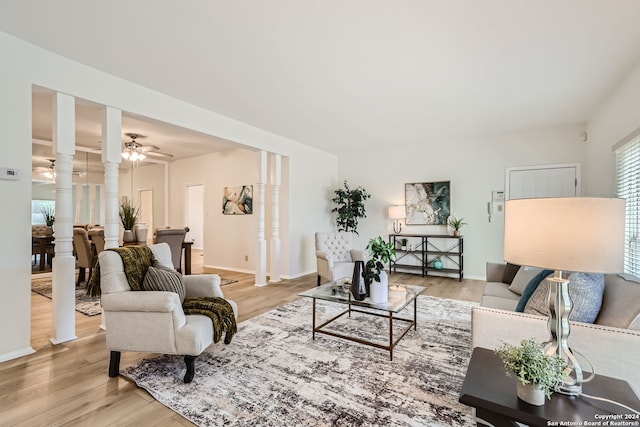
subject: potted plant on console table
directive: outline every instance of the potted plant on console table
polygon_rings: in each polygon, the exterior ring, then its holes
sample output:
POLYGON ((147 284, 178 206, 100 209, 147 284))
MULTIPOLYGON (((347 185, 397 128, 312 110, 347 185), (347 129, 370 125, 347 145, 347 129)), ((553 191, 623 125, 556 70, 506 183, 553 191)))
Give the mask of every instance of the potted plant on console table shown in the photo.
POLYGON ((385 270, 385 265, 396 260, 396 253, 393 244, 386 242, 379 236, 370 240, 366 248, 368 252, 368 259, 366 263, 365 274, 365 281, 369 287, 369 294, 370 298, 373 303, 383 303, 388 301, 388 275, 385 270))
POLYGON ((545 397, 550 398, 552 393, 561 383, 564 378, 567 365, 566 361, 557 355, 546 355, 543 347, 532 338, 520 341, 520 347, 505 343, 494 351, 503 362, 508 375, 515 374, 517 378, 517 397, 531 405, 542 406, 545 402, 545 397))
POLYGON ((123 238, 123 242, 136 242, 136 237, 133 231, 133 229, 137 221, 139 210, 130 199, 125 196, 121 200, 119 215, 121 222, 124 229, 123 238))

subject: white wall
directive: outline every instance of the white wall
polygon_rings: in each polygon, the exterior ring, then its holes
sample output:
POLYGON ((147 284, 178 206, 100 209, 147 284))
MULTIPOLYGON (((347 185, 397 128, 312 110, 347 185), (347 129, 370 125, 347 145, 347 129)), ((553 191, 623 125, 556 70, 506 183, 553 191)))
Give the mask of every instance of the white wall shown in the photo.
MULTIPOLYGON (((492 190, 504 190, 505 171, 507 167, 563 163, 584 163, 586 147, 580 136, 585 127, 577 125, 481 137, 465 140, 447 142, 445 147, 440 141, 428 142, 419 147, 403 147, 401 141, 390 143, 389 149, 359 153, 346 153, 340 156, 339 173, 341 180, 347 179, 350 186, 362 186, 373 196, 366 202, 367 217, 360 221, 358 242, 364 248, 370 238, 380 235, 387 239, 392 230, 391 222, 387 217, 387 208, 392 205, 404 205, 404 184, 416 182, 450 181, 451 195, 451 213, 464 218, 468 224, 462 230, 464 237, 464 265, 465 277, 470 278, 484 279, 486 261, 503 261, 503 239, 504 215, 494 215, 492 222, 488 221, 487 206, 492 190)), ((403 227, 403 233, 446 233, 446 226, 421 226, 411 225, 403 227)))
POLYGON ((636 67, 615 90, 588 123, 587 165, 589 173, 586 177, 585 184, 589 195, 601 197, 612 197, 616 195, 615 166, 615 157, 612 151, 612 146, 631 133, 640 126, 640 73, 640 62, 636 67))
MULTIPOLYGON (((119 181, 120 195, 129 197, 138 206, 140 206, 139 195, 139 190, 146 189, 151 189, 153 193, 153 214, 154 228, 161 227, 168 225, 165 216, 165 168, 164 164, 153 164, 137 167, 133 167, 124 172, 121 170, 119 176, 119 181)), ((125 164, 129 165, 130 161, 122 160, 125 164)), ((154 231, 149 230, 149 239, 154 231)))
POLYGON ((30 268, 31 140, 31 87, 36 85, 101 104, 212 135, 252 147, 262 149, 289 157, 291 168, 289 202, 297 215, 289 215, 289 240, 281 242, 289 260, 299 261, 299 265, 289 265, 291 275, 315 268, 313 254, 313 232, 328 221, 329 213, 316 208, 319 202, 305 203, 309 199, 325 193, 337 176, 337 158, 289 139, 275 135, 115 77, 59 56, 4 33, 0 32, 0 63, 4 65, 0 80, 0 142, 2 166, 18 168, 24 176, 19 182, 0 181, 0 198, 10 201, 0 211, 0 229, 3 237, 0 250, 0 360, 16 357, 29 351, 30 331, 30 268))

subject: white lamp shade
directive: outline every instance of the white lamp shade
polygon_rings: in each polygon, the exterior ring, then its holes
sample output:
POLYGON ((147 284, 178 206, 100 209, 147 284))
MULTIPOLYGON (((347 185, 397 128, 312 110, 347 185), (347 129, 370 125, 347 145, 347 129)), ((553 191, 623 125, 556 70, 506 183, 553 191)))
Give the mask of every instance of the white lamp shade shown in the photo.
POLYGON ((390 219, 404 219, 406 216, 406 212, 404 204, 399 206, 392 206, 388 208, 388 214, 390 219))
POLYGON ((506 202, 505 217, 504 257, 506 261, 516 264, 563 271, 602 273, 623 272, 624 239, 625 229, 625 201, 621 199, 593 198, 575 198, 554 198, 510 200, 506 202))

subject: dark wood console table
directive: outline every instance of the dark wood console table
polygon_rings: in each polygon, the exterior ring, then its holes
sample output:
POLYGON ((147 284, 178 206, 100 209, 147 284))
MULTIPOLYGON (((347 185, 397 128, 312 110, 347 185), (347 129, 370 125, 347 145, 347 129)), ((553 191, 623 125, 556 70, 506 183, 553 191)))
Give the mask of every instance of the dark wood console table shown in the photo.
MULTIPOLYGON (((516 421, 531 426, 543 427, 567 425, 579 426, 592 425, 605 425, 606 415, 618 415, 622 418, 612 419, 608 425, 640 425, 640 420, 636 414, 620 406, 582 396, 576 397, 556 393, 542 406, 532 406, 518 399, 516 393, 516 377, 506 375, 502 362, 491 349, 474 348, 459 400, 463 404, 476 408, 476 416, 498 427, 505 426, 516 426, 516 421), (628 422, 631 424, 613 424, 620 421, 628 422)), ((593 381, 583 384, 583 393, 616 401, 640 411, 640 401, 635 395, 627 382, 597 374, 593 381)), ((478 426, 484 425, 478 422, 478 426)))

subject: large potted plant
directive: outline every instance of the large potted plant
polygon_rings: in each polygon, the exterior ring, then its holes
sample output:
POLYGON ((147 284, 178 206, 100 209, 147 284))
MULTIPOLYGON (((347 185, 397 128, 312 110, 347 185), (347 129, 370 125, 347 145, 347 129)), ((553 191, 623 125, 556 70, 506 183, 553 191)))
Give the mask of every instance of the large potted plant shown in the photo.
POLYGON ((372 302, 376 303, 380 303, 388 301, 388 276, 385 270, 385 265, 396 260, 396 255, 395 247, 390 243, 388 243, 379 236, 370 240, 366 248, 367 252, 367 259, 365 271, 365 281, 369 287, 369 295, 372 302))
POLYGON ((370 196, 363 187, 350 188, 345 179, 344 184, 344 188, 340 188, 334 191, 335 197, 331 199, 337 206, 331 210, 337 214, 336 220, 338 231, 352 231, 357 234, 358 219, 366 217, 366 211, 364 203, 370 196))
POLYGON ((139 212, 139 209, 128 197, 124 196, 121 199, 119 214, 122 225, 124 229, 123 238, 123 242, 132 242, 136 241, 136 237, 133 231, 133 229, 137 221, 137 217, 139 212))
POLYGON ((550 398, 553 391, 560 385, 566 374, 567 362, 556 354, 547 355, 543 347, 532 338, 520 341, 520 346, 514 346, 508 343, 504 343, 494 351, 502 360, 508 375, 513 374, 517 377, 517 396, 522 400, 533 405, 540 406, 544 404, 545 397, 550 398))

